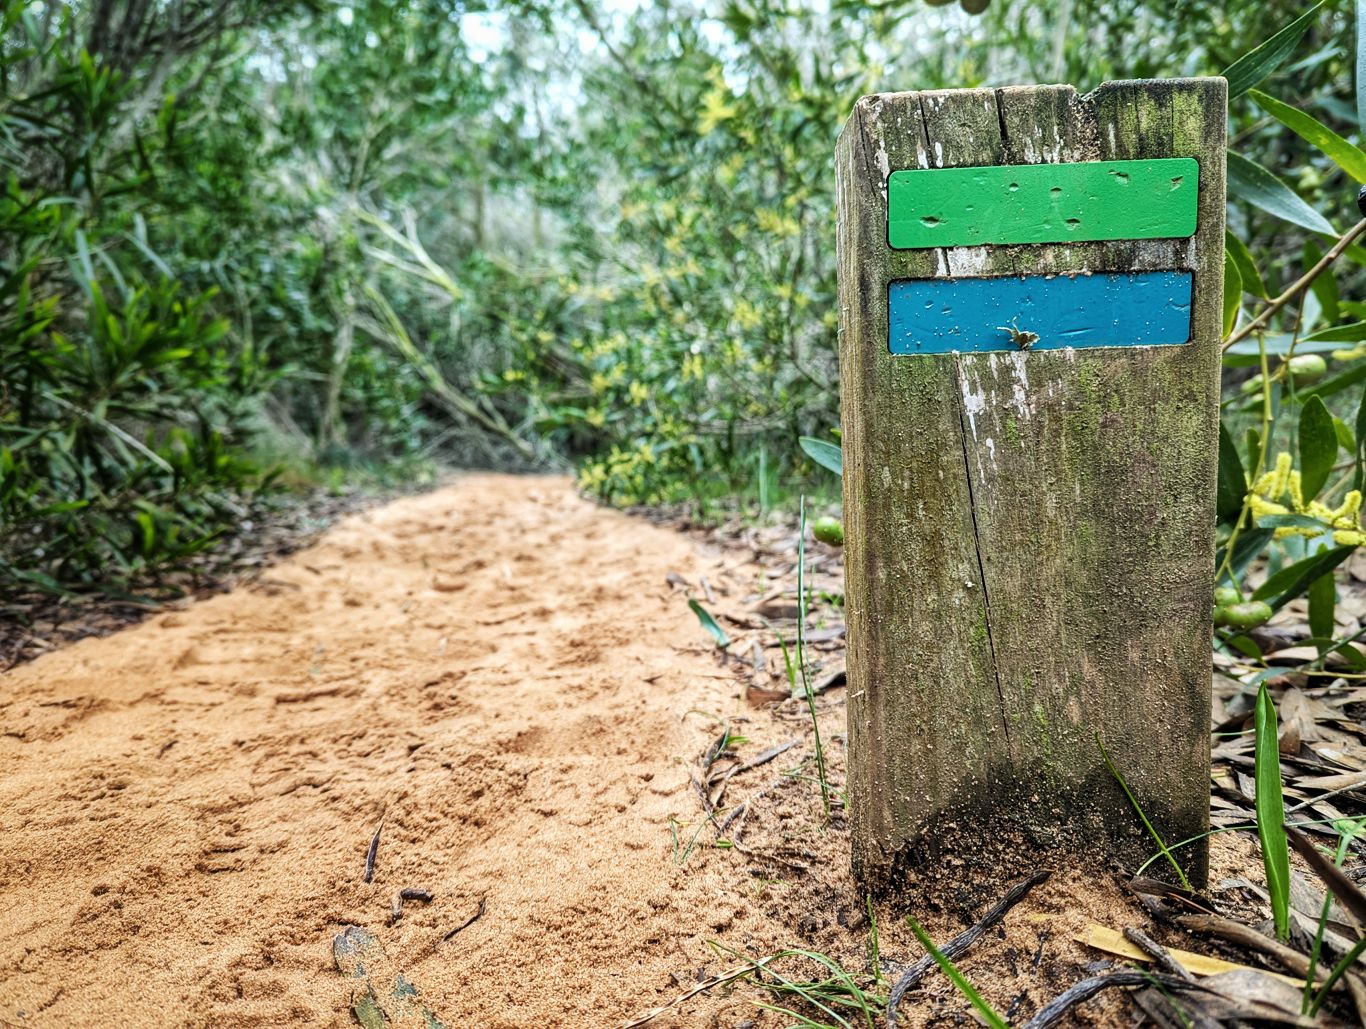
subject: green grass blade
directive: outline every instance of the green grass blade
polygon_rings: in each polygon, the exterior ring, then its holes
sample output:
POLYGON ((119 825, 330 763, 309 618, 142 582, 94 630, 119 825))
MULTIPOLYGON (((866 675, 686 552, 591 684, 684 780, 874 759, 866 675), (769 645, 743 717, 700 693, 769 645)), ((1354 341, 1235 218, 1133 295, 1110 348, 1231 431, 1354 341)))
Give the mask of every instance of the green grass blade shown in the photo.
POLYGON ((708 612, 694 599, 688 599, 688 605, 694 613, 703 627, 714 639, 718 648, 725 649, 730 645, 731 641, 727 634, 717 622, 712 615, 708 612))
POLYGON ((805 547, 806 525, 805 498, 803 494, 800 501, 798 557, 798 600, 799 612, 797 630, 797 657, 806 701, 813 728, 814 748, 823 807, 826 817, 830 815, 831 807, 828 782, 813 690, 811 686, 805 649, 805 630, 807 615, 807 603, 805 573, 805 547))
POLYGON ((944 973, 973 1006, 992 1029, 1009 1029, 1008 1024, 985 1000, 949 959, 943 955, 916 921, 908 917, 908 922, 919 940, 944 973))
POLYGON ((1328 996, 1330 991, 1337 982, 1352 966, 1366 949, 1366 937, 1352 947, 1335 966, 1319 991, 1309 1011, 1311 1017, 1317 1015, 1328 996))
MULTIPOLYGON (((1312 1007, 1315 999, 1314 985, 1324 937, 1332 907, 1333 895, 1331 889, 1326 891, 1312 946, 1306 975, 1301 1008, 1301 1014, 1308 1014, 1312 1007)), ((1366 818, 1353 821, 1334 822, 1334 827, 1339 833, 1339 841, 1334 860, 1334 865, 1341 866, 1352 840, 1366 825, 1366 818)))
POLYGON ((1284 807, 1279 760, 1278 725, 1276 711, 1264 682, 1259 689, 1255 713, 1255 810, 1268 888, 1277 938, 1284 941, 1289 939, 1290 925, 1290 877, 1288 841, 1284 828, 1284 807))
POLYGON ((1161 854, 1172 866, 1183 888, 1189 891, 1193 889, 1184 871, 1160 835, 1151 823, 1129 787, 1125 779, 1113 762, 1098 733, 1096 733, 1096 741, 1108 770, 1122 788, 1126 796, 1148 832, 1157 845, 1161 854))

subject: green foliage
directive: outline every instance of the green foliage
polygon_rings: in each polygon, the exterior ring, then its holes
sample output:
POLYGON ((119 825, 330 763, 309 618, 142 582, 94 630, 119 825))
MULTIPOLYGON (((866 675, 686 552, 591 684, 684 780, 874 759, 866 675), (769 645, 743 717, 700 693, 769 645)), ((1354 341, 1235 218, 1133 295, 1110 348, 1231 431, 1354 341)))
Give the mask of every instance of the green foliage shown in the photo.
POLYGON ((0 241, 0 584, 56 590, 115 585, 175 566, 207 546, 220 528, 242 514, 243 493, 262 484, 258 471, 235 444, 244 401, 270 381, 255 352, 231 343, 216 287, 176 277, 149 239, 144 209, 158 190, 168 151, 166 110, 143 133, 130 123, 130 111, 156 98, 135 74, 142 62, 192 60, 200 41, 175 29, 136 46, 107 37, 115 5, 103 3, 80 8, 48 3, 40 18, 35 5, 8 0, 1 6, 0 76, 9 88, 0 110, 0 241))
MULTIPOLYGON (((456 7, 447 0, 356 0, 344 6, 285 0, 169 0, 164 4, 0 0, 0 537, 0 577, 51 588, 114 586, 178 564, 234 522, 265 478, 253 456, 263 429, 300 467, 443 458, 467 465, 575 467, 586 491, 615 504, 752 500, 763 510, 829 484, 840 453, 823 429, 839 421, 831 146, 856 97, 871 90, 955 87, 1207 73, 1225 67, 1233 88, 1226 326, 1236 337, 1272 296, 1326 258, 1334 226, 1355 218, 1351 178, 1364 175, 1349 14, 1339 5, 1073 2, 1060 8, 997 2, 978 15, 912 0, 822 8, 751 0, 615 8, 572 0, 456 7)), ((1220 459, 1221 580, 1235 581, 1262 555, 1278 570, 1359 544, 1352 494, 1365 462, 1366 307, 1359 303, 1366 252, 1354 245, 1225 354, 1231 387, 1252 364, 1263 374, 1226 405, 1220 459), (1272 475, 1282 452, 1296 455, 1303 496, 1272 475), (1301 358, 1325 360, 1322 378, 1301 358)), ((1328 573, 1316 563, 1267 598, 1278 609, 1328 573)))
POLYGON ((1288 940, 1290 931, 1290 876, 1288 843, 1284 826, 1284 808, 1279 757, 1279 736, 1276 710, 1264 682, 1259 689, 1255 713, 1255 806, 1258 830, 1276 934, 1281 940, 1288 940))

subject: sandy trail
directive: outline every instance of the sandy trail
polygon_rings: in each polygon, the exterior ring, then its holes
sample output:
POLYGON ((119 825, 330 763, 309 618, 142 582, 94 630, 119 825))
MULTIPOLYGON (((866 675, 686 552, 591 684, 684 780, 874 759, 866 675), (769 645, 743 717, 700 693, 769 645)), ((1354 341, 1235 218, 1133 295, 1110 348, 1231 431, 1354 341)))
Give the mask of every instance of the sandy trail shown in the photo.
MULTIPOLYGON (((110 638, 84 641, 0 677, 0 1025, 347 1025, 351 985, 332 968, 331 938, 348 923, 371 928, 447 1026, 608 1026, 678 993, 677 979, 716 959, 704 943, 722 928, 736 941, 779 935, 756 905, 740 905, 709 867, 679 870, 670 858, 669 815, 696 819, 686 771, 709 727, 682 718, 687 709, 735 705, 735 684, 718 667, 686 606, 664 586, 666 573, 696 569, 700 554, 685 538, 579 500, 564 480, 482 476, 346 520, 315 547, 270 570, 255 586, 163 615, 110 638), (398 924, 388 924, 392 894, 410 886, 432 891, 432 903, 408 903, 398 924), (367 846, 383 815, 375 882, 360 881, 367 846), (448 941, 442 938, 480 908, 485 915, 448 941)), ((653 1026, 708 1024, 693 1015, 657 1019, 653 1026)), ((754 1008, 737 1002, 729 1026, 754 1008)))

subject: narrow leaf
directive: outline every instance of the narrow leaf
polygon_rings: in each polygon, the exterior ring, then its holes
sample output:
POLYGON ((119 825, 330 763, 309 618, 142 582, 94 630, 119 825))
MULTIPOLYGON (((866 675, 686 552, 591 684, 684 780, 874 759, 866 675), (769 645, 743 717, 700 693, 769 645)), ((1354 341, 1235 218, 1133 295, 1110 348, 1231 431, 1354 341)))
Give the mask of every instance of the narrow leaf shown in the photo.
POLYGON ((1317 233, 1336 235, 1336 230, 1322 215, 1301 198, 1282 181, 1257 163, 1230 151, 1227 156, 1228 185, 1230 197, 1243 200, 1274 216, 1317 233))
POLYGON ((949 959, 940 951, 918 923, 912 918, 908 916, 907 920, 916 936, 939 967, 959 991, 972 1005, 991 1029, 1009 1029, 1008 1023, 995 1011, 949 959))
POLYGON ((1338 452, 1338 439, 1332 417, 1320 397, 1314 395, 1304 404, 1299 421, 1299 448, 1302 496, 1306 503, 1317 497, 1331 474, 1338 452))
POLYGON ((799 437, 800 448, 816 463, 838 475, 842 475, 842 452, 839 446, 828 441, 812 437, 799 437))
POLYGON ((1268 578, 1253 594, 1252 599, 1266 601, 1275 609, 1302 595, 1313 581, 1331 571, 1344 561, 1355 551, 1356 547, 1344 546, 1318 553, 1287 566, 1268 578))
MULTIPOLYGON (((1336 322, 1340 317, 1340 297, 1333 266, 1330 264, 1311 281, 1311 288, 1321 307, 1323 319, 1328 322, 1336 322)), ((1302 268, 1307 273, 1316 266, 1325 253, 1314 240, 1306 240, 1302 254, 1302 268)))
POLYGON ((1220 522, 1233 523, 1242 512, 1244 499, 1248 491, 1244 467, 1235 445, 1225 426, 1221 423, 1219 433, 1219 446, 1217 500, 1217 515, 1220 522))
POLYGON ((1247 246, 1236 236, 1226 231, 1226 250, 1238 265, 1242 287, 1245 291, 1263 298, 1269 298, 1268 290, 1252 255, 1247 246))
POLYGON ((1360 321, 1321 330, 1303 337, 1301 342, 1359 342, 1366 339, 1366 321, 1360 321))
POLYGON ((709 612, 707 612, 695 599, 689 599, 688 605, 697 617, 702 626, 714 639, 718 648, 724 649, 730 645, 731 641, 726 633, 709 612))
POLYGON ((1230 99, 1240 95, 1263 80, 1277 68, 1296 47, 1323 5, 1321 1, 1258 46, 1229 65, 1222 74, 1228 81, 1228 95, 1230 99))
POLYGON ((1223 334, 1226 338, 1233 330, 1240 309, 1243 289, 1239 265, 1230 252, 1226 249, 1224 257, 1223 308, 1223 334))
MULTIPOLYGON (((1240 580, 1247 567, 1274 535, 1271 529, 1244 530, 1235 544, 1229 571, 1240 580)), ((1226 548, 1221 548, 1216 555, 1216 567, 1221 567, 1226 553, 1226 548)), ((1226 578, 1220 585, 1230 581, 1226 578)))
POLYGON ((1296 514, 1276 514, 1260 516, 1256 521, 1257 527, 1270 529, 1285 528, 1307 529, 1321 534, 1329 531, 1329 527, 1321 521, 1306 515, 1296 514))
POLYGON ((1355 425, 1355 462, 1354 489, 1361 489, 1363 485, 1363 480, 1366 476, 1366 391, 1363 391, 1359 402, 1355 425))
POLYGON ((1359 183, 1366 183, 1366 154, 1345 139, 1310 115, 1260 91, 1253 89, 1248 94, 1264 110, 1309 143, 1319 149, 1352 178, 1359 183))
POLYGON ((1279 760, 1278 724, 1275 708, 1264 682, 1259 689, 1255 712, 1255 761, 1254 766, 1256 819, 1276 933, 1281 940, 1289 940, 1290 873, 1287 841, 1284 823, 1284 805, 1279 760))
POLYGON ((1334 576, 1330 573, 1314 581, 1308 589, 1308 614, 1311 633, 1314 637, 1331 640, 1334 634, 1336 593, 1334 576))
POLYGON ((1096 732, 1095 738, 1107 769, 1120 786, 1146 829, 1155 842, 1160 852, 1172 866, 1182 886, 1188 891, 1192 890, 1192 886, 1187 876, 1159 833, 1149 820, 1140 804, 1130 789, 1124 777, 1112 760, 1099 734, 1096 732))

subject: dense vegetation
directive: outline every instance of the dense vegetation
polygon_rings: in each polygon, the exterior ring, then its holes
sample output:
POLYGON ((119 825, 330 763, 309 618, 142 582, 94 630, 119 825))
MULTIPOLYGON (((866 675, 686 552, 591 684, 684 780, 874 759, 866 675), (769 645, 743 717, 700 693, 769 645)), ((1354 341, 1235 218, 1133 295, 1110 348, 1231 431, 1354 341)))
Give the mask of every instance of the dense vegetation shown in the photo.
MULTIPOLYGON (((1356 182, 1366 181, 1355 81, 1355 19, 1347 4, 1094 1, 803 5, 767 0, 600 5, 588 0, 528 0, 472 5, 434 0, 2 0, 0 174, 0 582, 69 590, 128 582, 177 564, 241 516, 245 502, 274 479, 317 481, 318 469, 428 460, 510 467, 574 465, 585 489, 619 504, 738 497, 768 505, 814 471, 794 440, 837 424, 832 145, 855 97, 878 90, 1066 80, 1086 89, 1108 78, 1217 73, 1297 18, 1300 26, 1251 64, 1267 97, 1245 92, 1232 102, 1229 280, 1246 322, 1356 221, 1356 182)), ((1366 253, 1352 246, 1304 295, 1232 348, 1222 509, 1232 575, 1269 546, 1277 563, 1305 559, 1336 529, 1335 561, 1359 542, 1349 489, 1360 479, 1357 413, 1366 366, 1366 307, 1355 301, 1366 253), (1323 491, 1319 503, 1285 465, 1273 480, 1280 450, 1323 491), (1287 374, 1289 349, 1316 357, 1287 374), (1247 365, 1264 374, 1240 393, 1247 365)))

